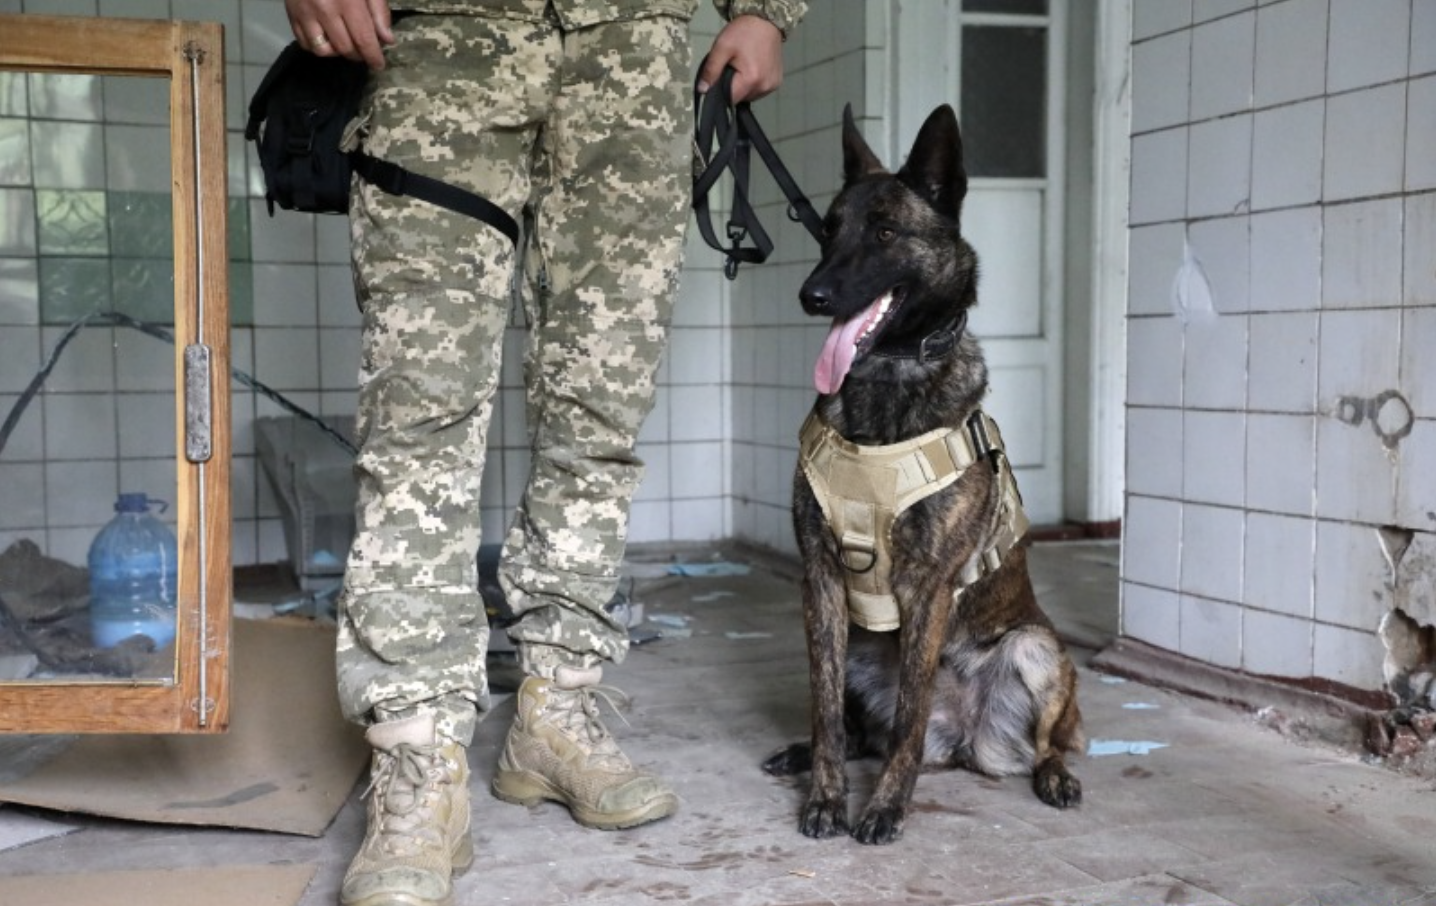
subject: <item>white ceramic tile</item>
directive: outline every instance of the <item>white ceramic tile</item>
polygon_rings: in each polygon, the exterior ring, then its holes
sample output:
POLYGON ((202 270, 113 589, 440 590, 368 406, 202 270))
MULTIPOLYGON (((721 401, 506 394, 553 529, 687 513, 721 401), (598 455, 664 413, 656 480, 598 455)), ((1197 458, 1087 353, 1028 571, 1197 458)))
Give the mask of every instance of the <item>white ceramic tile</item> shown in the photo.
POLYGON ((257 327, 293 326, 300 327, 314 327, 317 323, 316 273, 313 265, 295 264, 256 263, 253 267, 254 323, 257 327))
POLYGON ((1254 11, 1219 19, 1192 29, 1191 119, 1198 120, 1250 110, 1253 93, 1253 76, 1256 15, 1254 11))
POLYGON ((232 514, 235 520, 252 520, 256 514, 258 492, 257 487, 259 481, 264 480, 260 475, 260 466, 256 457, 250 456, 237 457, 232 458, 231 467, 231 504, 232 514))
POLYGON ((1258 107, 1320 96, 1324 93, 1327 39, 1327 0, 1287 0, 1259 8, 1257 14, 1255 80, 1255 100, 1258 107))
POLYGON ((1407 191, 1411 192, 1436 188, 1436 153, 1432 153, 1436 145, 1436 75, 1409 82, 1407 101, 1405 172, 1405 186, 1407 191))
POLYGON ((1228 603, 1185 595, 1180 598, 1180 653, 1209 664, 1236 669, 1241 664, 1241 608, 1228 603))
POLYGON ((1390 198, 1326 207, 1323 243, 1323 284, 1322 305, 1325 310, 1397 306, 1402 300, 1402 198, 1390 198))
POLYGON ((74 528, 53 528, 45 532, 45 542, 46 554, 55 559, 78 566, 86 563, 89 548, 102 525, 97 525, 74 528))
MULTIPOLYGON (((172 365, 172 348, 160 341, 130 330, 118 330, 107 327, 86 327, 74 335, 65 347, 44 386, 48 392, 88 391, 101 392, 110 390, 115 384, 115 355, 114 346, 120 333, 132 335, 148 343, 145 353, 172 365)), ((47 357, 53 354, 65 332, 64 328, 46 328, 42 330, 45 353, 47 357)), ((174 385, 172 377, 167 386, 174 385)))
POLYGON ((320 325, 326 327, 360 327, 362 319, 356 302, 354 286, 349 265, 320 265, 317 269, 318 315, 320 325))
POLYGON ((13 259, 0 259, 0 324, 8 329, 19 326, 29 327, 39 323, 38 280, 38 269, 36 259, 27 260, 13 259))
POLYGON ((94 16, 98 8, 95 0, 24 0, 24 12, 31 14, 54 15, 94 16))
MULTIPOLYGON (((44 459, 44 444, 42 402, 36 397, 26 408, 0 452, 0 462, 37 462, 44 459)), ((0 411, 7 419, 18 403, 19 394, 0 394, 0 411)))
POLYGON ((294 39, 285 10, 284 4, 278 0, 245 0, 241 7, 242 21, 242 53, 246 62, 269 63, 294 39))
POLYGON ((1432 350, 1436 350, 1436 307, 1423 307, 1409 310, 1403 313, 1401 348, 1402 356, 1400 375, 1400 389, 1414 410, 1423 417, 1431 417, 1436 411, 1436 355, 1432 355, 1432 350))
POLYGON ((1193 223, 1189 226, 1190 243, 1194 253, 1202 265, 1210 287, 1214 310, 1223 314, 1247 312, 1250 308, 1250 241, 1249 218, 1244 215, 1219 218, 1193 223))
POLYGON ((105 159, 107 187, 113 191, 127 191, 169 193, 172 183, 170 160, 170 132, 167 126, 106 126, 105 131, 105 159))
POLYGON ((1132 15, 1133 20, 1132 31, 1133 39, 1136 40, 1186 27, 1192 23, 1192 0, 1146 0, 1133 4, 1132 15))
POLYGON ((1179 502, 1129 495, 1124 523, 1123 575, 1125 579, 1173 591, 1179 590, 1182 547, 1182 506, 1179 502))
POLYGON ((1249 208, 1252 167, 1252 115, 1244 114, 1196 124, 1190 128, 1187 214, 1192 217, 1219 216, 1243 212, 1249 208))
POLYGON ((319 387, 318 349, 315 331, 280 328, 256 328, 254 332, 256 377, 272 388, 284 392, 292 390, 313 390, 319 387))
POLYGON ((1205 22, 1253 8, 1257 5, 1256 0, 1194 0, 1193 7, 1193 21, 1197 23, 1205 22))
POLYGON ((26 463, 20 464, 0 463, 0 529, 14 530, 43 528, 46 524, 45 481, 45 466, 39 463, 26 463))
POLYGON ((1130 217, 1132 226, 1181 219, 1187 214, 1187 127, 1135 136, 1132 141, 1132 171, 1130 217))
POLYGON ((173 454, 165 458, 133 459, 121 460, 119 464, 121 493, 145 493, 151 500, 163 503, 164 507, 153 506, 150 513, 158 520, 174 528, 179 514, 175 505, 177 497, 177 480, 173 454))
POLYGON ((496 395, 496 410, 491 417, 495 423, 501 426, 502 445, 521 449, 528 446, 529 438, 527 423, 527 410, 523 391, 516 389, 501 389, 496 395))
POLYGON ((1264 510, 1282 514, 1308 516, 1313 512, 1315 492, 1315 422, 1313 417, 1250 413, 1247 418, 1246 483, 1246 505, 1249 509, 1264 510))
POLYGON ((259 565, 258 553, 257 524, 254 519, 235 519, 232 524, 231 533, 231 556, 235 567, 259 565))
POLYGON ((641 447, 636 452, 644 464, 644 470, 642 479, 633 500, 651 501, 672 499, 673 471, 673 450, 675 445, 664 444, 641 447))
MULTIPOLYGON (((108 78, 104 84, 104 100, 105 120, 110 123, 156 125, 169 126, 169 86, 166 80, 141 78, 108 78)), ((164 0, 160 0, 159 6, 163 11, 155 18, 168 19, 168 12, 164 0)))
POLYGON ((671 453, 675 467, 672 471, 671 495, 674 499, 717 498, 727 493, 727 459, 725 455, 725 444, 721 442, 672 444, 671 453))
POLYGON ((1324 146, 1323 189, 1325 200, 1332 201, 1398 192, 1402 189, 1403 181, 1406 92, 1404 82, 1356 91, 1327 98, 1324 146))
POLYGON ((283 520, 277 519, 262 519, 257 522, 258 554, 259 562, 263 564, 287 563, 289 559, 283 527, 283 520))
POLYGON ((355 416, 357 411, 357 395, 351 391, 325 391, 320 394, 321 402, 320 413, 326 416, 355 416))
POLYGON ((1127 399, 1130 404, 1173 407, 1182 405, 1183 333, 1180 323, 1174 317, 1143 317, 1127 319, 1127 399))
MULTIPOLYGON (((1416 420, 1411 432, 1399 445, 1401 468, 1398 478, 1397 501, 1397 524, 1429 531, 1436 530, 1436 420, 1416 420)), ((1429 582, 1423 581, 1423 593, 1429 582)))
POLYGON ((1319 99, 1260 111, 1255 116, 1253 143, 1252 206, 1254 210, 1312 204, 1320 200, 1322 188, 1322 153, 1326 103, 1319 99))
POLYGON ((1232 602, 1241 600, 1244 513, 1240 510, 1187 503, 1182 509, 1181 590, 1185 593, 1232 602))
POLYGON ((672 414, 674 410, 673 400, 674 388, 660 386, 656 392, 654 407, 641 426, 638 438, 640 443, 663 443, 673 438, 672 414))
POLYGON ((715 541, 729 537, 727 516, 728 508, 726 501, 720 498, 681 500, 674 501, 671 506, 673 527, 670 538, 658 539, 664 541, 689 542, 715 541))
POLYGON ((1169 223, 1135 228, 1129 232, 1128 297, 1128 312, 1134 314, 1167 314, 1171 312, 1171 289, 1174 276, 1181 265, 1186 230, 1183 223, 1169 223))
MULTIPOLYGON (((105 128, 97 124, 44 121, 34 121, 31 125, 32 149, 55 149, 50 153, 36 153, 32 164, 35 188, 89 189, 105 189, 106 152, 104 144, 105 128)), ((118 146, 111 149, 107 159, 112 163, 125 158, 128 148, 118 146)), ((166 189, 166 184, 161 184, 155 191, 166 189)), ((168 161, 168 144, 163 151, 168 161)), ((112 185, 111 188, 132 188, 112 185)))
POLYGON ((503 359, 500 378, 502 387, 524 387, 523 370, 529 336, 527 328, 511 327, 506 330, 503 342, 503 359))
POLYGON ((634 544, 651 543, 669 540, 673 537, 670 504, 666 501, 635 501, 630 508, 628 536, 629 542, 634 544))
POLYGON ((1358 521, 1370 524, 1389 524, 1395 521, 1396 469, 1368 423, 1352 426, 1331 418, 1323 418, 1317 424, 1316 488, 1316 514, 1323 519, 1358 521))
POLYGON ((350 261, 350 222, 347 216, 322 216, 315 218, 316 244, 316 262, 325 265, 343 265, 347 267, 350 261))
POLYGON ((1399 384, 1401 312, 1398 308, 1375 311, 1327 311, 1321 313, 1318 388, 1320 405, 1328 411, 1342 396, 1372 397, 1399 384))
POLYGON ((23 189, 0 188, 0 234, 0 254, 34 258, 37 253, 38 246, 36 229, 35 192, 28 187, 23 189))
MULTIPOLYGON (((681 279, 679 294, 674 313, 674 325, 688 327, 713 327, 722 326, 726 319, 730 283, 717 270, 702 270, 686 266, 681 279)), ((754 274, 755 280, 762 281, 765 277, 770 279, 771 270, 764 268, 754 274)), ((755 294, 760 298, 771 299, 775 305, 778 299, 761 291, 755 294)))
POLYGON ((1312 311, 1321 307, 1321 274, 1322 210, 1316 206, 1253 215, 1250 219, 1251 263, 1250 306, 1253 312, 1283 311, 1312 311))
POLYGON ((1334 93, 1381 83, 1404 77, 1407 73, 1412 3, 1408 0, 1331 0, 1327 71, 1327 89, 1334 93))
POLYGON ((671 333, 667 356, 670 380, 674 384, 709 384, 722 383, 724 359, 722 354, 725 346, 723 332, 715 328, 675 328, 671 333))
POLYGON ((1314 562, 1316 557, 1315 522, 1309 519, 1288 517, 1252 512, 1247 515, 1243 600, 1248 606, 1309 619, 1313 611, 1314 562))
POLYGON ((1374 629, 1360 631, 1318 624, 1314 628, 1314 675, 1365 690, 1379 690, 1382 684, 1381 662, 1383 648, 1374 635, 1374 629))
POLYGON ((1243 408, 1247 396, 1248 318, 1244 315, 1220 315, 1214 318, 1189 324, 1185 330, 1183 403, 1192 407, 1233 410, 1243 408))
POLYGON ((1271 412, 1310 413, 1315 412, 1319 317, 1314 311, 1252 315, 1250 323, 1250 357, 1248 367, 1248 404, 1251 409, 1271 412))
POLYGON ((110 461, 100 462, 47 462, 44 467, 44 483, 46 498, 48 526, 52 528, 102 525, 111 518, 118 491, 115 464, 110 461))
POLYGON ((356 328, 327 328, 319 331, 320 385, 324 390, 356 390, 360 353, 360 331, 356 328))
POLYGON ((1410 74, 1414 76, 1436 72, 1436 6, 1428 2, 1415 2, 1412 9, 1410 74))
POLYGON ((41 333, 37 328, 21 327, 7 327, 0 331, 0 390, 17 393, 25 389, 42 365, 41 346, 41 333))
POLYGON ((1242 669, 1250 674, 1294 678, 1305 678, 1311 676, 1313 625, 1307 620, 1247 609, 1242 616, 1242 669))
POLYGON ((518 505, 522 498, 529 479, 531 468, 531 457, 529 450, 504 450, 502 459, 504 491, 499 504, 511 511, 518 505))
POLYGON ((1189 117, 1189 78, 1192 53, 1192 32, 1184 30, 1133 45, 1132 51, 1132 70, 1134 74, 1132 89, 1132 132, 1142 133, 1187 122, 1189 117))
POLYGON ((315 217, 320 215, 304 214, 292 211, 278 211, 273 218, 268 215, 265 202, 261 198, 250 201, 250 221, 252 257, 256 263, 281 262, 314 263, 316 256, 315 217))
POLYGON ((1171 651, 1176 651, 1180 644, 1180 599, 1178 593, 1128 582, 1122 582, 1122 635, 1171 651))
POLYGON ((1128 493, 1161 497, 1180 498, 1182 493, 1182 414, 1179 409, 1128 408, 1127 419, 1128 448, 1126 470, 1126 489, 1128 493))
POLYGON ((1187 501, 1237 507, 1243 504, 1245 497, 1245 472, 1242 453, 1246 448, 1246 414, 1237 412, 1205 412, 1189 410, 1184 413, 1183 432, 1183 499, 1187 501))
POLYGON ((124 457, 175 457, 177 449, 175 400, 170 394, 155 393, 151 394, 119 394, 114 401, 118 411, 119 456, 124 457))

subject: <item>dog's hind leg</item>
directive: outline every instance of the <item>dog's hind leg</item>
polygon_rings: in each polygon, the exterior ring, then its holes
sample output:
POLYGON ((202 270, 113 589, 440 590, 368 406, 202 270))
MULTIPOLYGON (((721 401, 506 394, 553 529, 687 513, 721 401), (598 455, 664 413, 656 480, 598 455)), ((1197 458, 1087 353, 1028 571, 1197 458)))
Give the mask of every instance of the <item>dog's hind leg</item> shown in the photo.
MULTIPOLYGON (((762 769, 772 776, 791 776, 811 770, 813 761, 813 748, 811 742, 797 742, 785 747, 772 755, 762 763, 762 769)), ((845 755, 846 760, 855 760, 869 753, 866 741, 866 732, 860 718, 855 715, 853 700, 850 694, 847 699, 847 707, 845 755)))

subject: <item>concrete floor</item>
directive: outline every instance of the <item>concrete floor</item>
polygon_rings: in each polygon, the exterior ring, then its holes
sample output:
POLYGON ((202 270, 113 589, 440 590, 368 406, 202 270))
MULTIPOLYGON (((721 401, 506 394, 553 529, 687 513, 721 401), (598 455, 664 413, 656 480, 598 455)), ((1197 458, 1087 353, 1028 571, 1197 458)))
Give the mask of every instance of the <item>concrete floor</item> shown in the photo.
MULTIPOLYGON (((616 717, 609 722, 634 760, 668 777, 684 800, 677 816, 646 828, 607 833, 581 829, 556 805, 525 809, 493 801, 486 789, 513 706, 505 700, 482 726, 473 749, 478 863, 458 884, 458 904, 867 904, 1184 904, 1262 906, 1436 906, 1436 794, 1431 784, 1363 764, 1356 754, 1297 745, 1231 708, 1097 675, 1084 665, 1116 624, 1117 548, 1112 542, 1037 545, 1032 560, 1038 590, 1082 666, 1080 697, 1090 739, 1163 743, 1146 754, 1075 759, 1086 795, 1081 808, 1061 813, 1038 802, 1024 777, 995 781, 959 771, 921 776, 903 840, 889 848, 865 848, 846 838, 812 841, 796 832, 796 817, 807 781, 776 781, 757 769, 766 754, 806 733, 807 689, 796 581, 759 565, 749 575, 723 578, 661 578, 639 581, 635 596, 651 619, 685 618, 688 632, 640 645, 604 678, 635 698, 627 727, 616 717)), ((144 825, 68 816, 82 831, 0 854, 0 875, 300 862, 320 866, 302 904, 334 904, 341 875, 363 829, 360 786, 322 839, 144 825)), ((875 764, 851 764, 854 808, 870 791, 875 764)), ((498 682, 513 675, 500 664, 498 682)))

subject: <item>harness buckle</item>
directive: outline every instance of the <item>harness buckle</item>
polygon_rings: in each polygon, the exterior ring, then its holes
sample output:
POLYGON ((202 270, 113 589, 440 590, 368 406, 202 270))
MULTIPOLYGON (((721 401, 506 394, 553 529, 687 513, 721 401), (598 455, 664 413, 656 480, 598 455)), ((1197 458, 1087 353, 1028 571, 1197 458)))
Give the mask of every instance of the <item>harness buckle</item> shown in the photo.
POLYGON ((981 410, 977 410, 968 420, 967 426, 977 458, 985 457, 989 460, 994 473, 1001 473, 1000 463, 1004 453, 1001 447, 994 444, 988 432, 986 421, 981 410))

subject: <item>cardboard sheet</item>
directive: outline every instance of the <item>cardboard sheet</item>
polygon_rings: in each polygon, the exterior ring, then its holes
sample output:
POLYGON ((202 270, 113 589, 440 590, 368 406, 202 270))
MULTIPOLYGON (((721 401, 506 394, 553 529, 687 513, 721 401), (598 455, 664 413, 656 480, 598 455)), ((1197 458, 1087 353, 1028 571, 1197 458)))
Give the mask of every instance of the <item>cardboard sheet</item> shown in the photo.
MULTIPOLYGON (((0 800, 50 809, 159 823, 247 828, 319 836, 341 808, 366 765, 370 752, 360 729, 341 718, 334 688, 334 628, 289 620, 239 621, 235 623, 233 658, 234 675, 230 730, 216 736, 82 736, 23 778, 0 784, 0 800)), ((0 903, 25 901, 0 896, 0 903)))
POLYGON ((223 866, 197 869, 100 872, 70 875, 37 875, 0 878, 0 903, 39 906, 186 906, 201 902, 206 906, 293 906, 298 903, 318 867, 311 865, 281 865, 277 866, 223 866))
POLYGON ((66 835, 78 829, 74 826, 58 823, 26 813, 15 812, 14 810, 0 810, 0 852, 52 837, 66 835))

